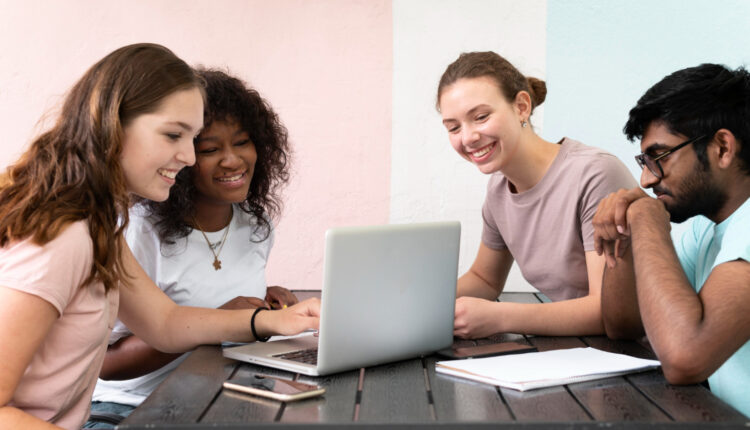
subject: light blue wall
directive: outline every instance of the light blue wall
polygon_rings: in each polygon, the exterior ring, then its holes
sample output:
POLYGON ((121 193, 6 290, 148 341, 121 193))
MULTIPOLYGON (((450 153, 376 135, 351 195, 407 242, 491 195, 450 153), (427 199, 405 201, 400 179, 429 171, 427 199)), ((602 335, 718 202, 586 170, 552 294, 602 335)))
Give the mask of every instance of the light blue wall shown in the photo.
POLYGON ((549 0, 548 5, 547 49, 546 74, 548 90, 542 136, 550 140, 557 140, 564 135, 575 138, 587 144, 603 147, 619 156, 635 175, 639 174, 632 156, 638 152, 638 145, 628 143, 621 131, 629 110, 646 90, 666 75, 679 69, 707 62, 721 63, 733 68, 750 63, 750 0, 630 0, 626 1, 602 0, 549 0))
MULTIPOLYGON (((724 64, 733 68, 750 64, 750 0, 630 0, 626 1, 602 0, 549 0, 548 8, 546 79, 548 92, 541 135, 548 140, 556 141, 565 136, 577 139, 587 144, 604 148, 620 157, 638 180, 640 173, 632 157, 639 152, 639 142, 629 143, 621 132, 629 110, 646 90, 666 75, 679 69, 708 62, 724 64)), ((673 235, 680 234, 686 226, 673 228, 673 235)))

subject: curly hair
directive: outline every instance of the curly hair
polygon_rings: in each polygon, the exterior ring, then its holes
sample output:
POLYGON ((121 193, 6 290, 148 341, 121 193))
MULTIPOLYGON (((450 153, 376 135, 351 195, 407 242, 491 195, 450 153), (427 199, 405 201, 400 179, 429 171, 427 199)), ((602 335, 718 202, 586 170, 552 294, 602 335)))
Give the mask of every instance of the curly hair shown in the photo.
POLYGON ((53 240, 71 223, 86 219, 93 244, 93 264, 89 275, 82 286, 99 279, 107 291, 115 287, 126 274, 123 265, 121 247, 123 230, 127 226, 130 198, 120 160, 123 147, 124 128, 138 116, 156 111, 165 97, 181 90, 202 87, 201 80, 188 65, 163 46, 143 43, 123 47, 114 51, 92 66, 68 93, 56 124, 32 142, 29 148, 14 165, 9 167, 0 182, 0 246, 5 246, 12 241, 29 238, 40 246, 53 240))
MULTIPOLYGON (((242 210, 253 216, 256 221, 255 230, 259 237, 258 243, 268 238, 272 227, 270 220, 276 219, 281 212, 282 204, 280 190, 289 180, 288 166, 291 154, 287 130, 268 102, 254 89, 246 85, 243 81, 221 70, 198 68, 197 73, 205 81, 206 99, 204 114, 204 131, 215 122, 236 122, 242 130, 247 132, 257 151, 257 159, 246 199, 238 205, 242 210)), ((162 244, 173 245, 177 240, 189 235, 193 228, 189 221, 195 214, 196 189, 193 182, 193 167, 183 169, 177 176, 175 185, 171 188, 169 198, 164 202, 143 201, 147 214, 155 224, 162 244)))

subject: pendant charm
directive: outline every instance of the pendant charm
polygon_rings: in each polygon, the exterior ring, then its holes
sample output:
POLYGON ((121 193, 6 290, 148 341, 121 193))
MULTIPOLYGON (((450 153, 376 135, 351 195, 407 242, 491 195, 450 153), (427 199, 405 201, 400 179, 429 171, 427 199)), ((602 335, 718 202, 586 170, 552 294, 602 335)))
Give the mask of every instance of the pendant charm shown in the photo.
POLYGON ((217 258, 214 259, 213 265, 215 269, 217 271, 221 269, 221 261, 217 258))

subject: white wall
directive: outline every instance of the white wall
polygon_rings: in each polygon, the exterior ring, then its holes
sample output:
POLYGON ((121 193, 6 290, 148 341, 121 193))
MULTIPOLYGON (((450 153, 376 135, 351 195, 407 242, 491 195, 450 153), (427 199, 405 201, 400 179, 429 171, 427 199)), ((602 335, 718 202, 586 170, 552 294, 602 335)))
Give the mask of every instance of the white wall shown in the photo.
MULTIPOLYGON (((459 220, 462 224, 461 252, 458 273, 464 273, 473 261, 479 246, 481 230, 481 213, 488 177, 453 151, 435 107, 437 84, 445 68, 463 52, 493 50, 504 56, 526 74, 544 79, 545 71, 547 6, 545 1, 479 0, 393 0, 394 35, 393 122, 390 220, 394 223, 435 220, 459 220)), ((524 290, 530 288, 514 265, 505 290, 524 290)), ((543 109, 538 109, 531 122, 541 130, 543 109)))

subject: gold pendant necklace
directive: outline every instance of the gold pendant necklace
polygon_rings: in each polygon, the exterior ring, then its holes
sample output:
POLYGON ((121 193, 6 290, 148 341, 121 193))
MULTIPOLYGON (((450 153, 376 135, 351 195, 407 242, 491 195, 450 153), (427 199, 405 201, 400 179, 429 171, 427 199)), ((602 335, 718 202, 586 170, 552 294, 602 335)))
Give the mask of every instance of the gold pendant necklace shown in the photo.
POLYGON ((208 246, 214 257, 213 265, 215 270, 219 270, 222 268, 221 263, 219 256, 224 246, 230 228, 231 222, 233 215, 233 210, 230 214, 229 222, 226 227, 224 233, 220 242, 216 244, 212 244, 203 230, 198 223, 196 218, 193 216, 194 223, 201 233, 206 241, 208 246), (215 247, 219 244, 219 250, 215 252, 215 247))

